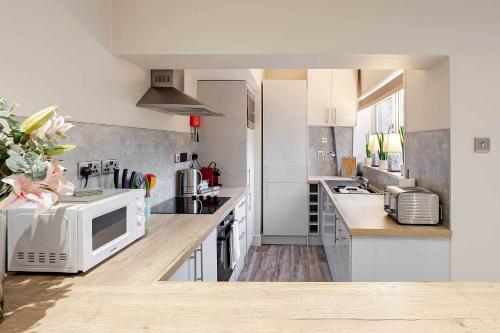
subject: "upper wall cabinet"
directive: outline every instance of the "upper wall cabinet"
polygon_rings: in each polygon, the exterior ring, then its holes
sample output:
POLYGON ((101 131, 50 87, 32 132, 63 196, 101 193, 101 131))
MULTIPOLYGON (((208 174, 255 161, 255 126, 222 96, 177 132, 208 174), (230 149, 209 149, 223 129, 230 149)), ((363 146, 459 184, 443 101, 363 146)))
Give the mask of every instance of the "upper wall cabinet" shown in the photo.
POLYGON ((310 69, 308 72, 308 124, 315 126, 341 126, 352 127, 356 126, 357 108, 357 79, 356 70, 344 69, 310 69))

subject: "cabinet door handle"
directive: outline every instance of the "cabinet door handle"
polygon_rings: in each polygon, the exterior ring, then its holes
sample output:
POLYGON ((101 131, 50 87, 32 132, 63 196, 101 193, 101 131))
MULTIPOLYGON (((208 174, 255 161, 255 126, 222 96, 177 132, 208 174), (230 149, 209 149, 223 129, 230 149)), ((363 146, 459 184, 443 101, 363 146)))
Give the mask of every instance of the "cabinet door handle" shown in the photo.
POLYGON ((325 109, 327 116, 327 120, 326 118, 327 124, 330 124, 331 120, 331 108, 329 107, 325 107, 325 109))
MULTIPOLYGON (((191 277, 190 275, 189 277, 190 282, 192 277, 192 281, 196 281, 196 251, 188 258, 189 262, 193 262, 194 263, 193 268, 194 266, 194 273, 191 277)), ((189 264, 188 265, 188 266, 190 272, 189 264)), ((189 271, 190 274, 191 276, 191 271, 190 273, 189 271)))
POLYGON ((195 250, 195 256, 194 254, 195 260, 195 281, 203 281, 203 244, 201 244, 199 248, 195 250), (197 266, 197 253, 199 253, 200 257, 200 277, 198 277, 197 266))
POLYGON ((246 234, 246 231, 244 231, 240 236, 239 238, 241 241, 246 234))
POLYGON ((241 207, 246 204, 246 201, 241 202, 238 206, 238 208, 242 208, 241 207))
POLYGON ((334 116, 334 123, 336 126, 337 121, 336 123, 337 117, 337 112, 336 108, 333 108, 334 116))

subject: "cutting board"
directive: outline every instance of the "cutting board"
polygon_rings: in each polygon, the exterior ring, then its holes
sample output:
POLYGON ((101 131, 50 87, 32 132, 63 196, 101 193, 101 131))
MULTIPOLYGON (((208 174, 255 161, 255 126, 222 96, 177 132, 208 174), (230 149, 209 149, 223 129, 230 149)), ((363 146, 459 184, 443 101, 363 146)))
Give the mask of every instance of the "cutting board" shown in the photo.
POLYGON ((353 172, 355 172, 357 167, 356 162, 356 157, 343 157, 342 160, 342 176, 349 177, 355 176, 353 174, 353 172))

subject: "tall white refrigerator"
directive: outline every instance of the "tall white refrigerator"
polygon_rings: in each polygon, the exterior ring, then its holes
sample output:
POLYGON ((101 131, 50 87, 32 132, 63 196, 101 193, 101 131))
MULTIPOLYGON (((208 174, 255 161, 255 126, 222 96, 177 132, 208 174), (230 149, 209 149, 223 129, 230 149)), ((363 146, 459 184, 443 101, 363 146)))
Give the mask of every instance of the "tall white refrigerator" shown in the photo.
POLYGON ((263 236, 307 236, 308 202, 307 163, 307 80, 264 80, 262 89, 263 103, 263 236))

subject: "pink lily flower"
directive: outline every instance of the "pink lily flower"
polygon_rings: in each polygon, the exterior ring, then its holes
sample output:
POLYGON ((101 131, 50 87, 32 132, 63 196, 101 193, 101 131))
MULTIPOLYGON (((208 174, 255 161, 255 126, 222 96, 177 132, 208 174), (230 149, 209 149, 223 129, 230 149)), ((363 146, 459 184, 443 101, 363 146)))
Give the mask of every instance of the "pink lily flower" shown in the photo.
POLYGON ((45 137, 60 137, 64 136, 67 131, 76 126, 71 123, 66 123, 65 120, 66 118, 63 116, 56 116, 54 117, 41 127, 37 130, 34 131, 30 134, 31 138, 47 136, 45 137))
POLYGON ((74 185, 68 181, 64 174, 65 168, 54 161, 51 161, 47 170, 47 175, 45 179, 41 183, 44 187, 50 190, 60 196, 63 195, 72 195, 74 191, 74 185))
POLYGON ((8 210, 17 208, 28 201, 32 202, 36 205, 35 216, 38 216, 46 211, 56 203, 59 198, 57 194, 47 189, 41 187, 40 182, 30 180, 22 174, 14 174, 5 178, 1 181, 12 186, 12 191, 4 200, 0 201, 0 209, 8 210))

